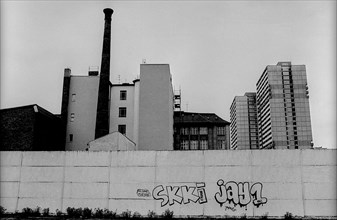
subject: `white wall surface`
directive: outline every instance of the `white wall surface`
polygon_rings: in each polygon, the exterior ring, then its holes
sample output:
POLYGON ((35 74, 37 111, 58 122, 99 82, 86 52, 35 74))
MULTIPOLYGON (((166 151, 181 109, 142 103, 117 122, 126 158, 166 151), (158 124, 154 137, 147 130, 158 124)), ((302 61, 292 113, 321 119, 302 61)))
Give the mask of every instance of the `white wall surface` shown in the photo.
POLYGON ((113 152, 78 152, 74 151, 62 152, 0 152, 1 170, 0 204, 11 212, 27 207, 34 207, 50 208, 52 212, 60 208, 64 213, 67 207, 109 208, 120 213, 125 210, 138 211, 145 216, 150 209, 160 214, 167 209, 174 210, 174 215, 239 216, 245 214, 249 216, 260 216, 268 213, 269 216, 282 216, 287 212, 300 216, 336 216, 336 150, 244 150, 240 151, 135 151, 113 152))

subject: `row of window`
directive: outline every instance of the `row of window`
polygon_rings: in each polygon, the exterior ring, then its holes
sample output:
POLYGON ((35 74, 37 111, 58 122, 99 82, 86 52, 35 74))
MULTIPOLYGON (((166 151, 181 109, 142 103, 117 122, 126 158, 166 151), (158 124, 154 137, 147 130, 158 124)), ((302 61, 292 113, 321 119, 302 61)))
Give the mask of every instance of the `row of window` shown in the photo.
MULTIPOLYGON (((120 100, 127 100, 127 91, 125 90, 121 90, 120 93, 120 100)), ((74 92, 71 97, 71 101, 74 102, 76 101, 76 95, 74 92)))
MULTIPOLYGON (((190 141, 186 140, 182 140, 180 143, 180 149, 183 150, 207 150, 208 148, 208 140, 199 140, 201 141, 196 140, 192 140, 190 141)), ((226 141, 224 140, 219 140, 218 139, 217 144, 214 149, 226 149, 226 141)))
MULTIPOLYGON (((180 134, 185 135, 190 135, 188 134, 195 135, 207 135, 208 133, 208 128, 206 127, 190 127, 192 128, 185 127, 180 129, 180 134)), ((226 130, 225 127, 217 127, 217 135, 225 135, 226 130)))

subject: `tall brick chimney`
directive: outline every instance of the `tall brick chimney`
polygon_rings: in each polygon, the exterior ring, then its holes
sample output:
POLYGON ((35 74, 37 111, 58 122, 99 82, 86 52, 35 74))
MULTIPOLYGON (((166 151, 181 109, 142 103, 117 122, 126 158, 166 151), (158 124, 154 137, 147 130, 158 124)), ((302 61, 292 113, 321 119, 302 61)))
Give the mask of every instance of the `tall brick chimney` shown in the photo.
POLYGON ((66 136, 67 124, 68 110, 70 87, 71 74, 71 70, 70 68, 66 68, 65 70, 64 68, 64 78, 63 85, 62 100, 61 111, 62 129, 63 147, 63 149, 66 143, 66 136))
POLYGON ((105 24, 104 28, 103 47, 102 52, 101 69, 98 96, 97 109, 96 118, 95 139, 103 136, 109 133, 109 95, 110 73, 110 53, 111 47, 110 49, 111 37, 111 18, 113 13, 113 9, 107 8, 103 10, 105 17, 105 24))

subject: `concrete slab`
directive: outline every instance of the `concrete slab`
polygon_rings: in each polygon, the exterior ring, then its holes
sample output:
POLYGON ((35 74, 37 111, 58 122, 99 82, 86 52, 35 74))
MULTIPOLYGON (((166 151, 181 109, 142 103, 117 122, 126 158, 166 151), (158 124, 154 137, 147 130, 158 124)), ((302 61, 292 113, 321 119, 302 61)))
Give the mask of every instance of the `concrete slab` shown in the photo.
POLYGON ((87 207, 92 209, 99 208, 103 209, 108 207, 108 200, 106 199, 65 199, 64 198, 63 203, 62 211, 65 212, 68 207, 81 208, 85 208, 87 207))
POLYGON ((110 170, 110 182, 113 183, 139 183, 150 182, 152 183, 155 179, 155 168, 153 167, 112 167, 110 170))
POLYGON ((233 204, 225 203, 221 206, 220 205, 214 198, 215 197, 210 197, 207 203, 204 204, 204 215, 209 216, 216 216, 224 218, 231 216, 242 216, 246 214, 248 216, 252 216, 253 214, 253 208, 251 204, 249 204, 245 207, 241 207, 238 205, 234 206, 233 204))
POLYGON ((66 154, 66 166, 72 167, 75 166, 95 167, 98 166, 98 167, 103 166, 108 167, 110 162, 109 157, 110 159, 110 152, 101 151, 97 152, 91 151, 67 151, 66 154))
POLYGON ((337 167, 335 166, 303 166, 303 182, 306 183, 332 183, 336 184, 336 177, 337 167))
POLYGON ((19 182, 0 182, 0 197, 3 198, 16 198, 18 197, 19 187, 19 182))
POLYGON ((149 210, 154 212, 155 208, 154 200, 135 200, 117 199, 110 199, 109 202, 109 210, 111 210, 115 211, 119 214, 120 214, 124 211, 128 210, 132 212, 132 214, 137 211, 138 212, 142 215, 147 216, 149 210))
POLYGON ((43 166, 47 167, 52 166, 64 166, 65 152, 61 151, 49 151, 51 152, 43 151, 39 151, 35 152, 32 151, 28 152, 23 152, 23 160, 22 162, 23 166, 43 166))
POLYGON ((155 183, 113 183, 111 184, 110 185, 110 193, 109 198, 112 199, 138 199, 151 200, 153 199, 152 194, 153 189, 155 185, 153 184, 155 183))
POLYGON ((84 182, 88 183, 101 182, 106 182, 106 184, 109 180, 109 168, 107 167, 66 167, 65 172, 65 182, 84 182))
POLYGON ((157 167, 156 172, 156 177, 155 181, 158 182, 171 182, 178 183, 183 182, 181 183, 190 182, 203 182, 204 180, 204 168, 202 167, 157 167))
POLYGON ((228 166, 226 165, 233 166, 250 165, 251 163, 251 151, 249 150, 232 151, 222 150, 215 150, 213 151, 204 151, 205 159, 205 166, 228 166))
POLYGON ((134 166, 141 167, 153 167, 155 166, 156 156, 156 152, 154 151, 121 151, 111 152, 111 166, 114 167, 134 166))
POLYGON ((292 213, 293 216, 304 216, 303 204, 302 200, 275 200, 269 199, 265 205, 257 207, 254 207, 254 216, 262 216, 268 214, 268 216, 284 216, 287 212, 292 213))
POLYGON ((316 199, 317 200, 325 199, 332 200, 336 200, 337 198, 337 192, 336 183, 304 183, 303 190, 304 188, 304 198, 308 200, 316 199))
POLYGON ((1 151, 0 154, 0 165, 1 167, 10 166, 21 166, 22 156, 22 152, 20 151, 1 151))
POLYGON ((19 197, 22 198, 51 198, 55 199, 62 198, 62 183, 49 183, 31 182, 27 183, 23 182, 20 184, 20 188, 19 197))
POLYGON ((296 166, 291 167, 287 166, 257 166, 253 168, 252 169, 252 181, 255 182, 260 182, 267 183, 265 182, 276 183, 299 183, 301 180, 301 171, 300 167, 296 166))
POLYGON ((248 182, 252 180, 252 174, 251 167, 247 166, 228 166, 220 167, 222 166, 218 167, 205 167, 205 178, 204 178, 207 182, 212 184, 216 184, 219 179, 222 179, 226 182, 230 181, 243 182, 248 182))
POLYGON ((107 199, 108 197, 108 183, 65 183, 64 188, 64 198, 69 199, 107 199))
POLYGON ((337 204, 337 200, 319 200, 315 199, 317 200, 306 200, 304 201, 304 205, 305 215, 308 216, 332 216, 336 217, 337 215, 337 208, 336 210, 337 204))
POLYGON ((261 183, 263 186, 262 190, 263 194, 263 196, 267 198, 267 199, 276 200, 288 200, 286 199, 295 200, 301 200, 302 198, 302 185, 299 183, 284 183, 280 182, 278 183, 261 183))
POLYGON ((316 150, 303 150, 301 151, 302 157, 302 164, 305 165, 335 165, 336 167, 337 161, 337 150, 333 149, 329 150, 318 150, 314 149, 316 150))
POLYGON ((10 213, 14 213, 16 210, 17 198, 2 198, 1 196, 0 201, 1 206, 5 208, 6 210, 6 212, 10 213))
POLYGON ((8 167, 4 166, 6 167, 0 167, 0 177, 1 185, 4 182, 8 182, 19 181, 20 177, 20 171, 21 167, 10 166, 8 167))
POLYGON ((204 158, 203 151, 157 151, 156 154, 156 165, 159 167, 164 167, 171 166, 169 167, 176 166, 182 167, 199 166, 203 166, 204 164, 204 158))
POLYGON ((56 208, 57 209, 60 209, 61 201, 61 199, 43 198, 20 198, 18 202, 18 210, 21 211, 22 211, 23 208, 29 207, 33 209, 37 208, 35 207, 40 207, 41 209, 48 208, 50 209, 50 212, 55 213, 56 208))
POLYGON ((63 180, 63 168, 61 167, 22 167, 21 172, 21 182, 62 182, 63 180))
POLYGON ((183 204, 180 204, 176 202, 172 205, 169 205, 161 206, 161 202, 159 201, 155 201, 155 207, 156 205, 155 211, 157 214, 162 215, 163 212, 168 209, 171 211, 173 211, 175 216, 180 216, 178 215, 185 216, 186 216, 186 213, 188 213, 188 215, 195 215, 195 216, 204 214, 203 213, 203 204, 202 204, 191 202, 187 204, 181 203, 183 204))
POLYGON ((296 165, 296 166, 300 165, 300 150, 290 150, 292 151, 286 150, 259 150, 255 151, 253 150, 251 151, 252 155, 252 165, 256 165, 257 166, 259 165, 264 166, 268 163, 268 166, 292 166, 296 165))

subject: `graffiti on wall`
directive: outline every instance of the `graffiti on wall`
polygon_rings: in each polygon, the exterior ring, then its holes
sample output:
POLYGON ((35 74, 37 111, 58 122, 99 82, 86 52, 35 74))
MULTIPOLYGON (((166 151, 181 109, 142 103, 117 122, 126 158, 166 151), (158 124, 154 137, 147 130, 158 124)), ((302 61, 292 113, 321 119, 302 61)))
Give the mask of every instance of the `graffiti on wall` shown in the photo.
MULTIPOLYGON (((213 195, 217 203, 220 204, 220 207, 224 206, 225 210, 236 211, 237 206, 247 208, 247 205, 251 203, 259 209, 259 206, 267 203, 267 198, 263 197, 262 192, 263 185, 259 182, 255 183, 250 186, 249 182, 238 182, 230 181, 225 183, 222 179, 217 180, 218 191, 213 195)), ((168 185, 164 187, 163 185, 159 185, 154 188, 152 192, 152 197, 156 200, 161 201, 161 207, 168 205, 171 206, 175 204, 189 204, 190 202, 202 204, 208 202, 206 194, 205 186, 206 186, 204 182, 199 182, 192 186, 183 185, 181 186, 174 186, 168 185)), ((150 191, 143 189, 144 190, 137 189, 137 195, 141 197, 148 196, 150 195, 150 191)))
POLYGON ((160 200, 161 202, 161 207, 165 206, 165 205, 169 204, 170 206, 176 204, 174 203, 183 204, 187 204, 191 202, 196 203, 202 204, 207 202, 207 200, 205 188, 205 183, 201 182, 200 183, 196 183, 196 186, 185 186, 187 185, 179 186, 166 186, 165 189, 163 185, 159 185, 154 188, 152 192, 152 195, 155 200, 160 200))
POLYGON ((149 190, 147 189, 137 189, 137 193, 136 191, 138 197, 150 197, 151 195, 149 190))
POLYGON ((267 203, 267 198, 263 197, 262 194, 262 184, 258 182, 254 184, 250 187, 248 182, 241 182, 237 183, 233 181, 230 181, 226 183, 221 179, 217 180, 217 184, 219 188, 219 192, 216 193, 214 197, 217 202, 222 206, 226 203, 230 205, 232 202, 234 206, 238 205, 241 207, 245 207, 252 201, 253 205, 257 207, 257 208, 261 205, 267 203))

